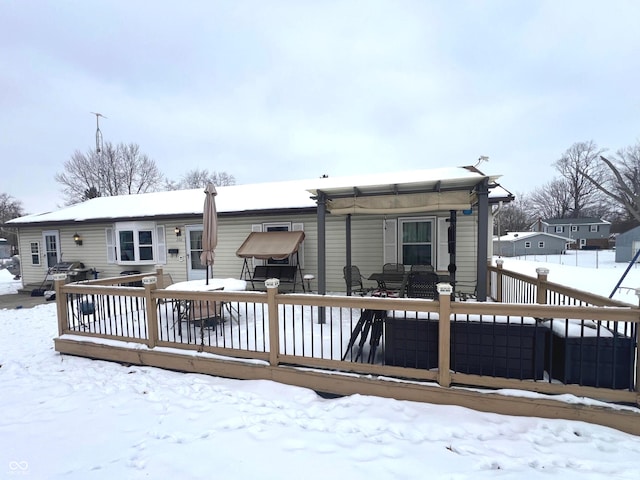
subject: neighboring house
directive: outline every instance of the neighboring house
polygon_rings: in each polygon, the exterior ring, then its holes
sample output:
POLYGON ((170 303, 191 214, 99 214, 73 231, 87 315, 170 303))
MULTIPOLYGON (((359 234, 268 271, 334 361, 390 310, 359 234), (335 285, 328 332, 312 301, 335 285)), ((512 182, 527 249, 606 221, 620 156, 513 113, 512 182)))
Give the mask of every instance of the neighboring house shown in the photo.
MULTIPOLYGON (((306 233, 299 257, 301 271, 316 276, 312 289, 322 292, 346 290, 342 271, 349 258, 366 276, 380 271, 384 262, 429 263, 446 274, 450 263, 455 262, 457 279, 469 284, 486 283, 486 260, 491 257, 490 232, 492 203, 512 200, 511 194, 494 182, 497 177, 489 177, 472 168, 457 167, 341 178, 323 178, 307 180, 217 187, 216 203, 219 221, 218 238, 213 275, 218 278, 239 277, 244 263, 235 253, 251 231, 301 230, 306 233)), ((151 272, 158 265, 176 281, 204 278, 205 271, 199 260, 202 234, 203 189, 111 197, 100 197, 53 212, 26 216, 7 222, 17 228, 22 264, 22 278, 25 285, 39 284, 57 262, 80 262, 103 277, 134 271, 151 272)))
POLYGON ((640 248, 640 225, 616 236, 615 247, 615 262, 630 262, 633 258, 640 248))
POLYGON ((0 260, 4 260, 12 258, 11 257, 11 246, 8 241, 8 240, 4 238, 0 238, 0 260))
POLYGON ((500 237, 494 237, 493 242, 493 253, 498 256, 511 257, 537 255, 551 255, 564 253, 575 240, 565 237, 553 234, 542 232, 510 232, 500 237))
POLYGON ((581 249, 590 248, 600 248, 604 249, 609 248, 609 242, 611 223, 607 221, 597 218, 565 218, 561 219, 555 219, 539 220, 530 227, 532 231, 549 233, 570 238, 575 241, 571 248, 581 249))

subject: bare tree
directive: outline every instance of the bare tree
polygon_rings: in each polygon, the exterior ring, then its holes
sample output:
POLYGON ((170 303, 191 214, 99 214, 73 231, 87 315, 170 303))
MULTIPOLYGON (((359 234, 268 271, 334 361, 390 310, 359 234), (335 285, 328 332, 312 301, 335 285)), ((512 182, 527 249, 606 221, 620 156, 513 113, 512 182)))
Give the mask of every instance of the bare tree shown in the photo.
POLYGON ((554 179, 531 193, 530 199, 532 210, 537 212, 537 216, 547 219, 556 218, 566 218, 572 210, 572 198, 569 192, 569 186, 565 179, 554 179))
POLYGON ((612 199, 625 209, 627 219, 633 218, 640 223, 640 141, 634 145, 618 150, 615 156, 611 159, 601 156, 600 157, 602 167, 598 175, 593 175, 587 171, 581 171, 582 175, 589 181, 603 194, 612 199))
POLYGON ((599 203, 601 195, 594 184, 585 177, 585 173, 597 180, 602 176, 598 157, 605 151, 597 146, 593 141, 574 143, 554 165, 564 180, 570 205, 569 210, 564 214, 569 217, 575 218, 587 215, 589 209, 594 209, 599 203))
POLYGON ((89 150, 86 154, 76 151, 64 165, 64 172, 55 174, 55 180, 63 186, 63 192, 67 198, 67 205, 99 196, 108 196, 144 193, 159 190, 162 185, 163 176, 154 161, 145 154, 141 153, 139 145, 122 143, 115 146, 108 141, 99 153, 94 150, 89 150))
POLYGON ((519 193, 515 195, 515 200, 502 206, 496 214, 496 220, 494 228, 494 234, 501 236, 508 232, 514 232, 527 231, 532 222, 531 207, 528 197, 524 194, 519 193))
POLYGON ((210 172, 206 169, 194 169, 189 171, 183 176, 179 182, 169 180, 165 180, 165 189, 168 190, 203 188, 209 183, 212 183, 217 186, 222 186, 235 185, 235 177, 225 172, 210 172))
POLYGON ((7 193, 0 193, 0 236, 7 239, 10 245, 15 248, 17 247, 17 230, 4 224, 10 220, 24 215, 24 211, 21 202, 15 199, 7 193))

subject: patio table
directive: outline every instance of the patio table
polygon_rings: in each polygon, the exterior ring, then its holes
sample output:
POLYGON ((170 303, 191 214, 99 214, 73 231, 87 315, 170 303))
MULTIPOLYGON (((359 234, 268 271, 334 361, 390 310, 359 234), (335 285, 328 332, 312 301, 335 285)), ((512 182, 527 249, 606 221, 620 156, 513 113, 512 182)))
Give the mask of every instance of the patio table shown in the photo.
MULTIPOLYGON (((212 326, 217 326, 217 320, 224 321, 222 317, 222 309, 226 302, 196 301, 180 301, 176 303, 176 311, 178 318, 178 327, 179 335, 182 335, 181 320, 193 320, 200 321, 202 325, 207 319, 211 318, 211 312, 214 316, 214 320, 212 326)), ((214 279, 207 280, 203 279, 189 281, 179 282, 169 285, 165 290, 202 292, 211 291, 246 291, 247 281, 232 278, 218 279, 214 279)), ((233 314, 228 304, 229 315, 233 318, 233 314)))
POLYGON ((402 272, 382 272, 380 273, 374 273, 369 276, 368 279, 377 282, 379 290, 383 292, 397 291, 398 296, 405 296, 407 280, 410 272, 400 273, 402 272))

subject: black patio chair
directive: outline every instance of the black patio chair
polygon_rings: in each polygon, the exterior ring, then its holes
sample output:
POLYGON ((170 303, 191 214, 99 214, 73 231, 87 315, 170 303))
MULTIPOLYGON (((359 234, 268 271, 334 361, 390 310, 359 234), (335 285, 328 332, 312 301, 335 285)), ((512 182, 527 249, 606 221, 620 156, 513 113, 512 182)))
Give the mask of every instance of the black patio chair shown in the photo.
POLYGON ((372 291, 374 288, 368 288, 363 285, 363 279, 360 271, 357 266, 352 265, 349 270, 348 266, 343 267, 343 275, 348 288, 350 287, 350 291, 353 293, 357 293, 363 296, 372 291))
POLYGON ((438 299, 437 285, 439 282, 439 276, 434 272, 414 272, 409 274, 409 277, 407 283, 407 296, 413 298, 438 299))
POLYGON ((387 263, 383 265, 383 273, 399 273, 404 274, 405 272, 405 268, 403 264, 395 263, 387 263))
POLYGON ((432 265, 428 264, 415 264, 410 266, 410 272, 434 272, 434 268, 432 265))

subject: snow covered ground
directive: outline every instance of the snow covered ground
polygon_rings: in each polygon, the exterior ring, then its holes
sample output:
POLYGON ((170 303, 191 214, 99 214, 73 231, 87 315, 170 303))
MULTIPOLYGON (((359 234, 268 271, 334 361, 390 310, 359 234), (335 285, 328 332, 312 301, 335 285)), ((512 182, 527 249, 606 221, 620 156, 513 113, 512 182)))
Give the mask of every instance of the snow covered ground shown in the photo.
MULTIPOLYGON (((356 395, 337 399, 323 399, 310 390, 264 381, 240 381, 62 356, 53 351, 53 339, 57 333, 54 303, 27 309, 0 310, 0 478, 67 479, 325 479, 548 479, 637 479, 640 438, 603 427, 578 422, 507 416, 476 412, 465 408, 425 404, 356 395)), ((505 258, 505 267, 533 273, 537 266, 548 266, 551 282, 583 282, 607 296, 625 268, 604 260, 607 255, 600 251, 599 267, 567 265, 576 258, 563 255, 563 265, 550 260, 549 264, 505 258)), ((14 294, 19 285, 6 270, 0 270, 0 294, 14 294)), ((640 286, 640 271, 634 268, 624 283, 631 287, 640 286)), ((635 303, 635 294, 622 293, 622 300, 635 303)))

